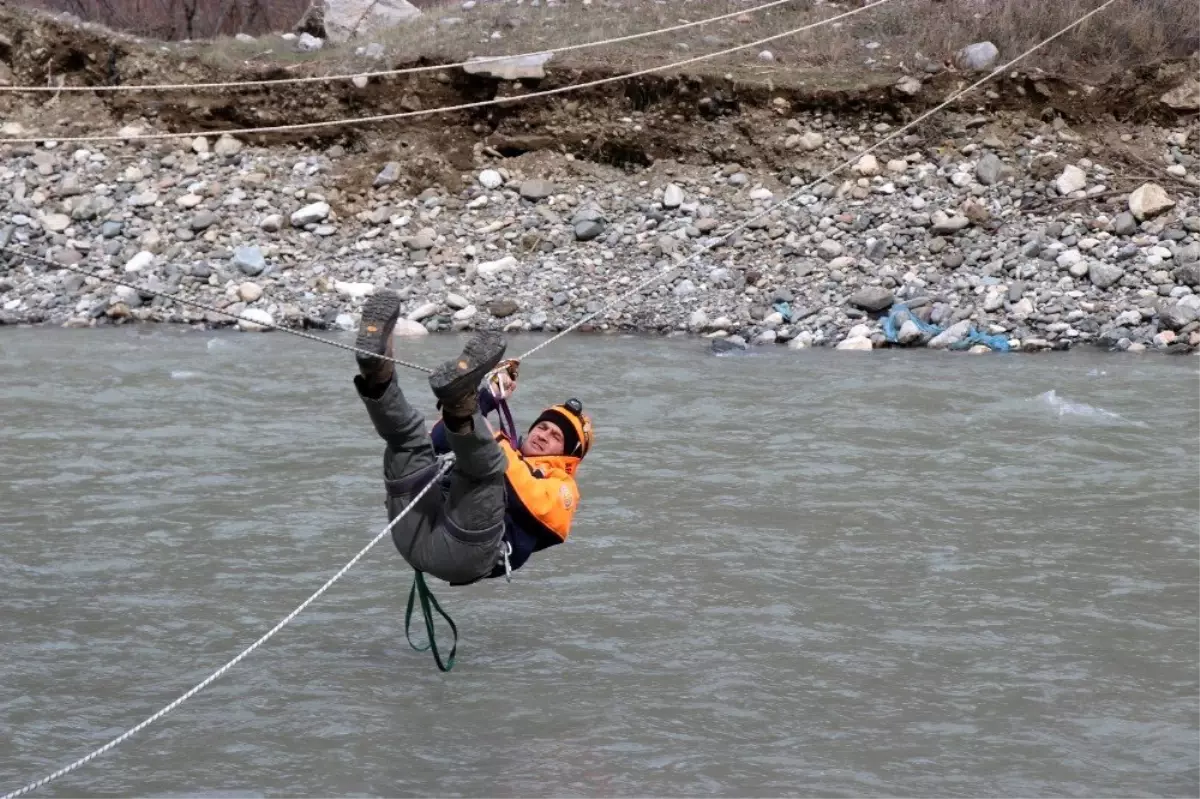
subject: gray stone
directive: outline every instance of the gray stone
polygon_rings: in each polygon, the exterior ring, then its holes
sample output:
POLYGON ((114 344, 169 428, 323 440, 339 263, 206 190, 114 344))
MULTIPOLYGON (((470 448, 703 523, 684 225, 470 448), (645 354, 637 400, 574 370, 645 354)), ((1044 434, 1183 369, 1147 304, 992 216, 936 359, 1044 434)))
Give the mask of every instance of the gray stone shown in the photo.
POLYGON ((190 224, 191 230, 199 232, 205 230, 213 225, 217 223, 218 219, 213 212, 206 210, 202 210, 195 213, 192 218, 190 224))
POLYGON ((1162 326, 1167 329, 1178 331, 1200 318, 1200 295, 1190 294, 1177 301, 1164 300, 1159 307, 1159 315, 1162 326))
POLYGON ((970 320, 964 319, 955 323, 931 339, 928 344, 929 347, 935 349, 944 349, 956 344, 965 339, 971 328, 970 320))
POLYGON ((1113 224, 1113 230, 1117 235, 1124 236, 1129 236, 1135 234, 1138 228, 1138 224, 1132 213, 1126 212, 1121 212, 1115 218, 1113 224))
POLYGON ((257 246, 240 246, 235 249, 233 256, 233 263, 243 274, 253 277, 262 273, 266 266, 265 258, 257 246))
POLYGON ((977 164, 975 172, 977 180, 984 185, 994 185, 1002 180, 1005 172, 1005 166, 999 157, 992 153, 986 153, 977 164))
POLYGON ((604 232, 605 228, 603 223, 598 221, 579 221, 574 226, 574 232, 575 236, 578 241, 590 241, 598 237, 604 232))
POLYGON ((373 182, 373 186, 377 188, 391 185, 397 182, 400 176, 400 163, 394 162, 387 162, 383 168, 376 176, 373 182))
POLYGON ((979 71, 992 69, 999 55, 998 49, 992 42, 986 41, 968 45, 955 53, 954 60, 959 69, 973 71, 979 71))
POLYGON ((882 287, 865 287, 852 295, 847 301, 853 306, 872 312, 882 311, 890 307, 894 302, 894 293, 882 287))
POLYGON ((555 186, 549 181, 541 179, 531 179, 525 181, 520 185, 519 190, 520 196, 528 200, 537 201, 551 196, 555 191, 555 186))
POLYGON ((1093 262, 1088 269, 1088 277, 1095 286, 1101 289, 1106 289, 1116 284, 1125 274, 1124 270, 1117 266, 1104 263, 1093 262))

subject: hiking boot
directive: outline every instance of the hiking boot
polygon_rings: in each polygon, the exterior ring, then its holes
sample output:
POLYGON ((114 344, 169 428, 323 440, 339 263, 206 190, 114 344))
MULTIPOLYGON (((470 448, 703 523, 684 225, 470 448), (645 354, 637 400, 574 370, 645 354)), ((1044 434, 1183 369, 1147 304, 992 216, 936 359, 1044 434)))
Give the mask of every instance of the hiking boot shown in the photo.
POLYGON ((442 410, 443 417, 448 420, 465 421, 476 413, 478 406, 478 388, 483 379, 503 358, 508 343, 501 333, 482 331, 477 333, 468 341, 459 358, 445 362, 430 375, 429 382, 442 410))
MULTIPOLYGON (((391 358, 394 351, 394 329, 400 313, 400 300, 395 292, 388 290, 370 296, 364 304, 355 348, 391 358)), ((361 374, 369 384, 387 384, 394 376, 394 363, 362 352, 355 352, 356 358, 361 374)))

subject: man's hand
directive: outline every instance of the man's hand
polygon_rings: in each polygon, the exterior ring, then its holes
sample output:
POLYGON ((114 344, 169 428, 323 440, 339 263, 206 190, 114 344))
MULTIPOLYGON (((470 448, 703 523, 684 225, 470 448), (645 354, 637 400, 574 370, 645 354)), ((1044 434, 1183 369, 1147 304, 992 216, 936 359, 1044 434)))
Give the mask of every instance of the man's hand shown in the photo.
POLYGON ((493 396, 498 400, 505 400, 515 392, 519 370, 519 362, 513 358, 501 362, 488 376, 487 384, 493 396))

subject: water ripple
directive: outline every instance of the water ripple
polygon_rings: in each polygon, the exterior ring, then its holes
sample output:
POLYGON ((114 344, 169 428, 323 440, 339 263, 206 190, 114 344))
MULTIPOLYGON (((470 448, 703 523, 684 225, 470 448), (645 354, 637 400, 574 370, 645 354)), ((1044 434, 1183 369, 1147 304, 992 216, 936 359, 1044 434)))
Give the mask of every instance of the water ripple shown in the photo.
MULTIPOLYGON (((412 575, 386 540, 317 603, 254 655, 152 728, 40 793, 44 795, 466 795, 1193 796, 1200 792, 1197 543, 1200 419, 1195 366, 1189 359, 1084 356, 974 358, 941 353, 759 352, 755 358, 711 358, 696 341, 571 337, 523 367, 517 408, 526 419, 540 406, 578 395, 595 415, 597 442, 581 473, 582 508, 568 544, 537 556, 513 581, 435 590, 461 626, 460 664, 447 676, 403 640, 403 610, 412 575)), ((2 330, 0 420, 8 436, 0 471, 0 639, 0 712, 9 733, 0 748, 5 788, 46 773, 139 722, 244 648, 320 585, 384 524, 377 440, 354 397, 348 355, 280 336, 127 329, 102 331, 2 330)), ((462 339, 442 337, 402 343, 403 357, 430 364, 452 353, 462 339)), ((420 375, 404 382, 435 413, 420 375)))

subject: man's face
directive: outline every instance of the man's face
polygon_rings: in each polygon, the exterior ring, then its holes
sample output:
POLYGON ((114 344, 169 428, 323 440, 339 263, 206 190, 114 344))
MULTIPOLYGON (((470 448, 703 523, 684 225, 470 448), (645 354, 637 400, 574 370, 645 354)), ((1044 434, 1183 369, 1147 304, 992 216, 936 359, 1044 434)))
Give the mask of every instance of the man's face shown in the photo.
POLYGON ((530 456, 556 456, 564 454, 564 441, 563 434, 559 427, 547 421, 541 421, 534 426, 524 440, 522 447, 523 454, 530 456))

